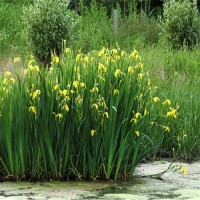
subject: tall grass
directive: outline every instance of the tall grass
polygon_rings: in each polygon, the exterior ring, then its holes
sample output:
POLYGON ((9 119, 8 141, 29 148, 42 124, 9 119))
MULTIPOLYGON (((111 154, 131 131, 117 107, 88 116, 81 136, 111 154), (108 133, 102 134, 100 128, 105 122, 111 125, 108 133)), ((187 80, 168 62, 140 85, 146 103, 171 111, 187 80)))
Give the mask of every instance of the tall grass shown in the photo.
POLYGON ((167 153, 172 156, 177 156, 178 158, 182 158, 188 160, 199 159, 199 143, 200 127, 199 123, 200 117, 199 113, 200 109, 199 99, 200 97, 200 93, 198 88, 200 71, 199 68, 199 58, 200 54, 199 47, 191 51, 186 48, 176 51, 172 50, 169 48, 165 48, 161 45, 162 46, 153 46, 153 47, 144 49, 141 54, 144 59, 143 61, 145 66, 150 70, 151 70, 150 75, 154 84, 158 85, 161 90, 163 94, 174 100, 180 107, 177 123, 173 130, 173 138, 174 143, 173 147, 169 148, 162 147, 162 151, 167 153))
POLYGON ((114 48, 118 46, 129 51, 135 48, 140 50, 147 46, 158 43, 159 38, 159 31, 158 26, 154 18, 149 18, 143 11, 139 14, 133 12, 128 16, 123 17, 123 12, 119 7, 117 8, 118 16, 118 24, 116 34, 114 30, 113 20, 114 21, 113 10, 111 17, 108 17, 107 12, 107 8, 95 3, 94 3, 89 7, 82 7, 82 16, 81 16, 78 30, 77 30, 79 37, 77 37, 73 44, 67 44, 74 49, 82 49, 83 52, 88 52, 93 50, 97 50, 103 46, 114 48))
POLYGON ((82 7, 82 14, 83 14, 80 19, 79 26, 77 30, 79 37, 77 37, 73 44, 68 44, 74 49, 82 49, 82 52, 86 53, 93 50, 97 50, 103 46, 110 46, 113 40, 113 28, 112 23, 113 25, 112 19, 110 19, 107 15, 107 10, 105 7, 98 5, 94 3, 89 7, 82 7))
POLYGON ((29 48, 28 44, 26 40, 26 35, 23 29, 21 17, 23 12, 23 8, 25 5, 23 2, 19 3, 15 3, 11 2, 1 1, 0 6, 0 59, 1 57, 0 65, 6 64, 5 63, 9 57, 14 58, 16 55, 25 56, 29 48))

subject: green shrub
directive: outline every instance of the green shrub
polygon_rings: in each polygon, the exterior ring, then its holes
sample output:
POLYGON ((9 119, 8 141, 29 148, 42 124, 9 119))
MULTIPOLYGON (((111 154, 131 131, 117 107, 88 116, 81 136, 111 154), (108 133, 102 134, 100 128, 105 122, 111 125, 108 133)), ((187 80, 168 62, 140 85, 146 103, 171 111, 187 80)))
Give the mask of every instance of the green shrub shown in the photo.
POLYGON ((62 49, 62 44, 63 40, 67 40, 67 44, 71 39, 72 40, 75 34, 74 29, 76 22, 75 18, 78 17, 73 12, 68 10, 68 0, 36 0, 33 5, 30 6, 28 10, 26 10, 25 20, 25 24, 27 29, 28 36, 32 45, 34 54, 39 61, 45 65, 50 64, 51 56, 51 51, 58 55, 59 55, 62 49))
POLYGON ((172 1, 167 1, 164 5, 164 12, 163 14, 164 22, 162 25, 163 33, 174 48, 178 48, 184 45, 184 44, 191 48, 193 46, 198 43, 200 31, 200 20, 198 11, 196 1, 191 2, 190 0, 185 0, 181 1, 171 0, 172 1))
POLYGON ((57 56, 53 57, 51 68, 40 70, 33 59, 29 61, 28 67, 24 71, 24 75, 16 80, 9 71, 4 74, 0 82, 0 105, 0 170, 5 175, 12 175, 16 178, 24 175, 28 178, 37 179, 45 178, 60 179, 101 179, 105 180, 127 178, 132 175, 137 164, 158 145, 160 141, 152 142, 155 136, 171 143, 169 136, 170 130, 178 113, 169 99, 162 98, 155 95, 155 91, 141 62, 141 58, 135 49, 131 54, 115 49, 109 50, 104 48, 98 52, 94 51, 87 54, 80 53, 77 55, 67 48, 59 60, 57 56))

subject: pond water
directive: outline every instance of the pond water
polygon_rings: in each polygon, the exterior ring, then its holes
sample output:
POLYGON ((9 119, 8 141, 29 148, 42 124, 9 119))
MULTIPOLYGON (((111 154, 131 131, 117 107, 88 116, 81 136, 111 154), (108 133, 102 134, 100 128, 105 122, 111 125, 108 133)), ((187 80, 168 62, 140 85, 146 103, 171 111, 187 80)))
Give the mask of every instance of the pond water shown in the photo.
POLYGON ((196 162, 191 164, 185 164, 175 163, 170 166, 170 162, 164 161, 157 161, 155 162, 142 164, 138 166, 132 179, 127 182, 61 182, 39 182, 35 183, 27 182, 6 182, 0 183, 0 200, 63 200, 68 199, 72 200, 74 199, 78 200, 85 199, 99 199, 118 200, 131 199, 142 200, 165 199, 188 199, 195 200, 200 199, 200 162, 196 162))

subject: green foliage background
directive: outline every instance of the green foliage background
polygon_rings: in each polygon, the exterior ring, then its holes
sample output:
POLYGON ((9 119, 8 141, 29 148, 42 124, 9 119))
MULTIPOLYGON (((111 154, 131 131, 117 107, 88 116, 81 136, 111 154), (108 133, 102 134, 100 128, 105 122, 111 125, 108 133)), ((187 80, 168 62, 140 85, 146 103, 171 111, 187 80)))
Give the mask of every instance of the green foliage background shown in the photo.
MULTIPOLYGON (((188 160, 192 160, 199 159, 200 145, 200 106, 199 102, 200 96, 199 88, 200 64, 200 51, 198 42, 191 50, 184 45, 177 49, 173 49, 161 34, 161 25, 159 20, 143 8, 138 10, 133 6, 132 12, 128 12, 129 15, 124 14, 123 5, 117 7, 118 15, 118 30, 115 35, 113 31, 113 13, 109 11, 104 7, 94 3, 87 7, 80 4, 80 12, 78 28, 76 30, 77 38, 65 44, 73 50, 74 55, 81 54, 84 59, 89 52, 93 54, 104 46, 119 51, 125 50, 129 53, 136 49, 140 52, 145 69, 149 71, 152 87, 157 88, 157 93, 161 99, 169 98, 173 102, 173 106, 179 108, 177 117, 175 123, 173 122, 170 127, 170 132, 160 132, 160 127, 147 132, 154 136, 151 140, 154 147, 144 159, 152 159, 166 157, 188 160)), ((0 70, 3 81, 5 71, 12 71, 12 77, 17 80, 16 92, 12 93, 12 98, 8 97, 8 102, 13 101, 13 104, 7 103, 5 108, 4 113, 12 113, 2 123, 8 126, 1 125, 0 128, 9 134, 0 134, 0 138, 4 143, 1 148, 7 145, 7 148, 2 150, 1 162, 0 166, 1 170, 1 175, 10 174, 23 176, 25 170, 30 176, 30 171, 32 171, 33 176, 37 178, 47 177, 51 174, 54 178, 59 176, 60 171, 57 169, 62 169, 66 176, 69 176, 64 169, 63 160, 54 156, 59 151, 63 153, 58 144, 52 142, 60 130, 58 125, 59 119, 54 117, 59 113, 50 117, 47 121, 51 119, 53 122, 52 127, 56 128, 55 135, 48 135, 48 130, 42 135, 45 145, 41 145, 39 137, 42 131, 34 132, 34 130, 42 130, 42 126, 38 125, 35 121, 34 115, 30 118, 29 103, 25 111, 26 115, 22 115, 23 109, 19 109, 23 100, 30 103, 30 96, 24 88, 23 79, 19 81, 19 78, 24 76, 24 71, 34 49, 27 38, 27 32, 21 21, 23 14, 24 7, 28 8, 32 1, 1 1, 0 8, 0 59, 0 70), (28 136, 27 132, 22 132, 33 122, 32 130, 37 138, 32 144, 30 139, 28 147, 25 140, 28 136), (35 155, 26 169, 27 157, 31 155, 35 155), (13 130, 23 130, 14 135, 9 127, 14 127, 13 130), (17 122, 22 121, 20 126, 14 126, 18 123, 13 123, 12 118, 17 122), (15 57, 19 57, 18 65, 14 61, 15 57), (29 122, 26 123, 27 116, 29 116, 29 122), (18 73, 18 79, 15 72, 19 72, 18 73), (21 112, 21 118, 18 117, 21 112), (48 156, 48 159, 42 159, 48 156), (38 163, 42 164, 42 168, 38 163)), ((43 92, 43 103, 47 103, 48 89, 52 90, 52 85, 46 85, 45 73, 49 73, 45 70, 38 73, 37 79, 34 75, 33 80, 29 83, 32 88, 34 84, 41 87, 43 92)), ((90 156, 90 151, 87 150, 78 161, 70 170, 70 175, 74 178, 81 178, 82 173, 89 174, 96 173, 97 166, 93 165, 90 172, 81 165, 82 159, 86 154, 90 156), (78 171, 75 170, 80 167, 78 171)), ((55 68, 59 75, 59 84, 63 78, 62 77, 69 65, 59 63, 57 68, 55 68)), ((44 105, 40 107, 40 113, 43 117, 43 123, 50 113, 41 113, 46 109, 46 104, 37 104, 44 105)), ((1 87, 0 102, 5 93, 1 87)), ((61 89, 64 90, 64 85, 60 85, 61 89)), ((52 108, 58 105, 54 102, 52 108)), ((78 159, 74 157, 74 163, 78 159)), ((52 64, 56 65, 55 59, 52 64)), ((80 151, 77 155, 84 153, 80 151)), ((49 125, 44 123, 46 128, 49 125)), ((34 67, 38 65, 36 61, 34 67)), ((87 137, 91 136, 89 132, 87 137)), ((85 163, 91 163, 89 160, 85 163)), ((99 65, 98 61, 95 66, 99 65)), ((120 67, 124 66, 123 62, 120 67)), ((53 81, 56 81, 55 76, 53 81)), ((0 118, 2 111, 1 107, 0 118)))

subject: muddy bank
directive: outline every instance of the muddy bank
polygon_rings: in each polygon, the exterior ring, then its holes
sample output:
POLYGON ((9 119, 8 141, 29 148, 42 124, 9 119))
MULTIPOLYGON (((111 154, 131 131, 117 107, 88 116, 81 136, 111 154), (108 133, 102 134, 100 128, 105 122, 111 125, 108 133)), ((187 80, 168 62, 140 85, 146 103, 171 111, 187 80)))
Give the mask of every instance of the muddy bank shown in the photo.
POLYGON ((6 182, 0 183, 0 200, 60 200, 71 199, 69 200, 78 199, 108 199, 112 200, 131 199, 143 200, 154 199, 189 199, 194 200, 200 199, 200 162, 189 164, 183 163, 181 166, 180 163, 175 163, 170 166, 170 162, 164 161, 155 161, 157 162, 142 164, 138 166, 132 179, 127 182, 56 182, 35 183, 25 182, 17 182, 19 183, 6 182))

